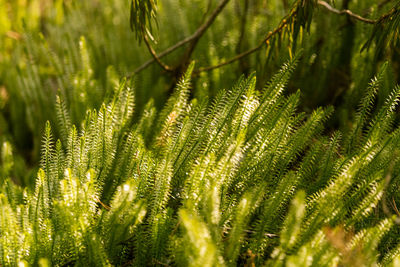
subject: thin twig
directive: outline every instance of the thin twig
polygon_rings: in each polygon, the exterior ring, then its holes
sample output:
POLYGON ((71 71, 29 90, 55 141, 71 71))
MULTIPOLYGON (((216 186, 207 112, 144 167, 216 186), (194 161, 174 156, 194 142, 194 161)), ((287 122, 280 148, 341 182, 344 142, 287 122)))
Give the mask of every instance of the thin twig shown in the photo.
POLYGON ((153 57, 153 58, 161 67, 163 69, 166 71, 172 71, 172 68, 161 61, 159 57, 157 55, 155 51, 151 45, 149 40, 148 39, 148 35, 145 33, 143 33, 144 38, 143 38, 146 45, 150 53, 153 57))
POLYGON ((321 0, 319 0, 318 3, 320 5, 326 8, 327 10, 336 14, 342 15, 346 14, 355 19, 361 21, 365 23, 372 24, 374 24, 378 21, 366 18, 354 13, 350 10, 346 9, 342 10, 339 10, 333 7, 326 2, 321 0))
MULTIPOLYGON (((276 28, 267 35, 262 42, 261 42, 255 47, 235 56, 232 58, 223 62, 212 66, 200 68, 194 71, 195 75, 201 72, 208 71, 230 64, 259 50, 266 43, 276 34, 281 32, 281 30, 285 27, 288 22, 290 17, 297 13, 293 10, 286 18, 281 21, 277 28, 276 28)), ((364 18, 356 14, 349 10, 338 10, 334 8, 324 1, 318 1, 318 4, 323 6, 328 9, 328 10, 337 14, 347 14, 352 17, 356 19, 364 22, 370 24, 374 24, 378 21, 364 18)))
MULTIPOLYGON (((201 37, 207 29, 213 23, 215 19, 225 6, 230 0, 222 0, 221 2, 216 8, 211 15, 208 20, 204 23, 191 35, 173 45, 162 52, 158 54, 155 56, 159 59, 167 55, 186 44, 191 42, 196 39, 201 37)), ((134 72, 126 76, 128 77, 128 78, 141 71, 146 68, 154 62, 156 61, 156 60, 153 56, 153 58, 147 61, 139 67, 133 71, 134 72)))
POLYGON ((296 12, 292 12, 287 18, 282 20, 278 26, 278 27, 268 33, 267 35, 257 46, 237 55, 230 59, 226 61, 212 66, 200 68, 194 71, 195 75, 201 72, 208 71, 230 64, 257 51, 262 48, 262 46, 270 40, 274 35, 282 31, 282 30, 287 24, 289 20, 289 17, 293 16, 296 12))
MULTIPOLYGON (((174 45, 161 52, 162 53, 156 54, 153 49, 154 55, 152 52, 153 58, 147 61, 139 67, 133 71, 134 72, 126 77, 130 77, 146 68, 154 62, 167 55, 188 43, 192 42, 191 47, 188 48, 185 58, 192 53, 194 48, 197 43, 198 39, 202 36, 209 26, 213 23, 215 19, 229 1, 230 0, 222 0, 221 2, 213 12, 209 19, 198 28, 195 33, 188 37, 178 42, 174 45)), ((266 37, 256 46, 229 59, 216 65, 200 68, 194 71, 194 74, 199 74, 197 73, 208 71, 228 65, 249 55, 257 51, 262 48, 264 44, 268 42, 274 35, 281 32, 283 28, 287 25, 290 17, 296 14, 296 12, 292 10, 292 12, 283 19, 278 26, 278 27, 268 33, 266 37)), ((378 20, 374 20, 365 18, 347 9, 343 10, 339 10, 331 6, 325 1, 319 0, 318 4, 325 7, 327 10, 336 14, 342 15, 346 14, 355 19, 369 24, 376 24, 378 20)))
POLYGON ((104 208, 108 211, 111 210, 111 207, 102 202, 100 199, 97 199, 97 202, 104 208))
POLYGON ((392 198, 392 205, 397 215, 400 216, 400 213, 395 202, 394 198, 392 198))

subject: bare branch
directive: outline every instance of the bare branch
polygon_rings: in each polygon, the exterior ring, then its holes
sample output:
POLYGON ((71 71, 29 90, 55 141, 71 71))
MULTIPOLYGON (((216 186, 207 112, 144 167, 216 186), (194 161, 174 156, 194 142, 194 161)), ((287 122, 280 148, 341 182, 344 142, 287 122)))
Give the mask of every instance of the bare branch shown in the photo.
MULTIPOLYGON (((232 63, 257 51, 263 47, 264 43, 266 43, 276 34, 281 32, 281 31, 288 22, 289 18, 297 13, 293 11, 286 17, 287 18, 282 20, 278 27, 268 34, 260 44, 255 47, 235 56, 232 58, 226 61, 213 66, 206 67, 200 68, 193 73, 197 74, 201 72, 209 71, 232 63)), ((360 21, 370 24, 374 24, 378 21, 364 18, 356 14, 349 10, 338 10, 334 8, 324 1, 319 0, 318 4, 323 6, 330 11, 337 14, 346 14, 360 21)))
POLYGON ((148 35, 145 33, 143 33, 143 38, 146 45, 150 53, 153 57, 153 58, 161 67, 163 69, 166 71, 172 71, 172 68, 161 61, 159 57, 157 55, 155 51, 151 45, 149 39, 148 40, 148 35))
MULTIPOLYGON (((192 43, 188 49, 184 58, 185 59, 191 54, 199 39, 213 22, 218 15, 229 1, 230 0, 222 0, 215 10, 213 12, 208 20, 204 23, 190 36, 182 40, 158 54, 152 53, 153 57, 135 70, 127 77, 129 77, 143 70, 156 61, 160 64, 159 59, 167 55, 188 43, 192 43)), ((264 44, 268 42, 273 36, 281 32, 282 30, 287 24, 291 16, 295 15, 296 12, 292 10, 280 23, 273 31, 269 32, 265 38, 256 46, 233 57, 232 58, 218 64, 211 66, 200 68, 194 71, 194 75, 201 72, 208 71, 228 65, 249 55, 257 51, 262 48, 264 44)), ((351 17, 359 21, 370 24, 376 24, 377 20, 365 18, 347 9, 339 10, 333 7, 326 2, 321 0, 319 0, 318 4, 326 8, 327 10, 336 14, 342 15, 346 14, 351 17)))
POLYGON ((287 16, 287 18, 282 20, 278 26, 278 27, 268 33, 267 35, 257 46, 237 55, 230 59, 224 62, 212 66, 200 68, 193 72, 196 74, 201 72, 208 71, 227 65, 232 63, 255 52, 262 48, 262 46, 266 43, 276 34, 281 32, 282 30, 287 24, 289 20, 289 17, 293 16, 296 12, 293 12, 287 16))
MULTIPOLYGON (((218 15, 223 9, 230 0, 222 0, 210 16, 208 20, 201 25, 193 34, 178 42, 172 46, 168 48, 162 52, 158 54, 156 54, 156 58, 160 59, 165 56, 188 43, 189 43, 201 37, 208 28, 213 23, 215 19, 218 15)), ((147 61, 139 67, 133 71, 134 72, 128 75, 126 77, 130 77, 146 68, 157 60, 155 58, 153 55, 153 58, 147 61)))
POLYGON ((365 23, 371 24, 375 24, 377 20, 373 20, 365 18, 359 15, 354 13, 351 11, 347 9, 341 10, 339 10, 333 7, 326 2, 321 0, 319 0, 318 3, 320 5, 326 8, 327 10, 336 14, 342 15, 346 14, 355 19, 361 21, 365 23))

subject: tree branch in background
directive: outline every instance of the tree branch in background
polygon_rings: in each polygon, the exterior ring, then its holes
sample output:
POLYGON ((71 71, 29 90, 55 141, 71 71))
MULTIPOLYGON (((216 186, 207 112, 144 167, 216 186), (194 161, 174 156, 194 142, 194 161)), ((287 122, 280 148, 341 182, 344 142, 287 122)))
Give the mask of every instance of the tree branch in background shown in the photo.
MULTIPOLYGON (((200 38, 204 33, 210 26, 218 15, 223 9, 229 1, 230 0, 222 0, 210 16, 208 20, 204 23, 190 36, 178 42, 172 46, 168 48, 162 52, 158 54, 156 54, 156 58, 160 59, 161 58, 171 53, 172 52, 188 43, 200 38)), ((139 67, 133 71, 134 72, 126 77, 130 77, 146 68, 154 62, 156 61, 155 57, 153 55, 153 58, 147 61, 139 67)))
MULTIPOLYGON (((270 32, 268 34, 257 46, 242 53, 237 55, 226 61, 212 66, 200 68, 194 71, 195 75, 201 72, 208 71, 225 66, 243 58, 257 51, 263 47, 264 43, 268 43, 269 40, 276 34, 280 33, 284 27, 288 22, 290 18, 296 14, 296 10, 292 10, 290 14, 286 16, 286 18, 281 21, 277 28, 270 32)), ((373 20, 361 17, 361 16, 356 14, 349 10, 338 10, 334 8, 324 1, 318 1, 318 4, 323 6, 330 11, 334 13, 342 15, 342 14, 346 14, 356 19, 365 23, 371 24, 375 24, 378 20, 373 20)))
POLYGON ((318 3, 320 5, 326 8, 327 10, 336 14, 342 15, 346 14, 355 19, 361 21, 365 23, 372 24, 374 24, 378 21, 365 18, 359 15, 354 13, 351 11, 347 9, 341 10, 339 10, 331 6, 326 2, 321 0, 319 0, 318 3))
POLYGON ((152 46, 151 46, 149 38, 148 40, 148 35, 144 32, 143 33, 143 39, 150 53, 153 57, 153 58, 161 67, 163 69, 166 71, 172 71, 172 68, 161 61, 158 57, 155 51, 152 46))
MULTIPOLYGON (((147 61, 142 65, 133 71, 134 72, 126 77, 130 77, 146 68, 154 62, 158 62, 165 70, 171 71, 172 68, 162 63, 160 59, 186 44, 191 43, 177 67, 180 67, 188 62, 198 41, 205 32, 211 25, 229 1, 230 0, 222 0, 210 16, 208 20, 204 23, 190 36, 180 41, 157 55, 154 50, 149 48, 153 58, 147 61)), ((203 72, 208 71, 228 65, 245 57, 261 49, 265 43, 267 43, 275 35, 281 32, 288 23, 290 19, 295 15, 297 11, 296 9, 292 9, 288 15, 284 18, 274 30, 269 32, 265 38, 256 46, 237 55, 221 63, 211 66, 199 68, 192 73, 197 74, 203 72)), ((379 19, 376 20, 365 18, 347 9, 339 10, 333 7, 326 2, 321 0, 319 0, 317 3, 333 13, 340 15, 347 15, 359 21, 369 24, 376 24, 380 19, 385 17, 385 14, 379 19)), ((386 0, 385 3, 390 1, 391 0, 386 0)))
POLYGON ((226 61, 212 66, 200 68, 194 71, 195 75, 201 72, 208 71, 227 65, 232 63, 257 51, 262 48, 264 44, 268 42, 274 35, 281 32, 284 27, 288 24, 289 18, 295 15, 297 11, 293 10, 292 11, 286 18, 281 21, 277 28, 276 28, 272 31, 270 31, 264 39, 255 47, 235 56, 232 58, 226 61))

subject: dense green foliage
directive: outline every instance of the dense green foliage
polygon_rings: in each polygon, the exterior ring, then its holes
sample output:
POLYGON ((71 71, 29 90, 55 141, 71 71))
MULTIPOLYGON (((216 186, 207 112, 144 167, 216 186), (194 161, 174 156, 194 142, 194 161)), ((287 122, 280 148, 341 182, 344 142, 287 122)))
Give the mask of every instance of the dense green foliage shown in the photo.
POLYGON ((400 100, 399 44, 400 4, 389 1, 316 1, 312 0, 274 1, 135 0, 129 1, 102 0, 82 1, 56 0, 3 0, 0 6, 0 266, 237 266, 398 266, 400 262, 400 214, 395 203, 400 203, 400 131, 397 105, 400 100), (147 68, 134 71, 150 58, 151 48, 162 51, 193 33, 191 41, 147 68), (233 62, 216 68, 211 67, 253 48, 257 49, 233 62), (375 19, 358 18, 334 8, 331 4, 375 19), (196 27, 208 21, 212 24, 203 32, 196 27))

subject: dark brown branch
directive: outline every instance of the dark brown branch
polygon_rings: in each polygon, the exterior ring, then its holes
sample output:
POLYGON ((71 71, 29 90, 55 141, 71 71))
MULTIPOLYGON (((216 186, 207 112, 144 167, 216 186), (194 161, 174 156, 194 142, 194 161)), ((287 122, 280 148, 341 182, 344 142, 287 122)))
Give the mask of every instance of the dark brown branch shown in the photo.
MULTIPOLYGON (((208 28, 213 23, 215 19, 229 1, 230 0, 222 0, 221 2, 216 8, 213 12, 208 20, 204 23, 191 35, 173 45, 162 52, 158 54, 156 54, 156 58, 160 59, 165 56, 188 43, 189 43, 196 39, 201 37, 208 28)), ((156 61, 155 57, 153 57, 153 58, 147 61, 139 67, 133 71, 134 72, 126 77, 130 77, 146 68, 154 62, 156 61)))
POLYGON ((375 24, 377 20, 373 20, 365 18, 359 15, 354 13, 351 11, 347 9, 341 10, 339 10, 331 6, 326 2, 321 0, 319 0, 318 3, 320 5, 326 8, 327 10, 336 14, 343 15, 347 14, 349 16, 357 20, 361 21, 365 23, 371 24, 375 24))
POLYGON ((159 57, 157 55, 155 51, 151 45, 149 39, 148 40, 148 36, 144 31, 143 33, 144 41, 150 53, 153 57, 153 58, 161 67, 163 69, 166 71, 172 71, 172 68, 161 61, 159 57))

